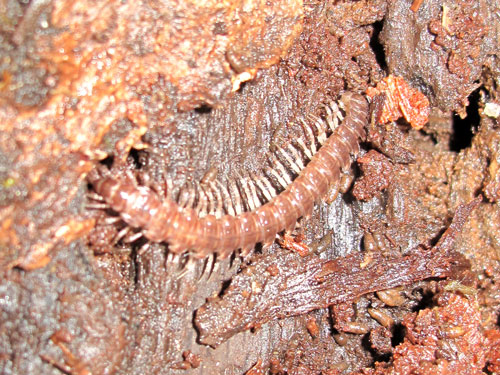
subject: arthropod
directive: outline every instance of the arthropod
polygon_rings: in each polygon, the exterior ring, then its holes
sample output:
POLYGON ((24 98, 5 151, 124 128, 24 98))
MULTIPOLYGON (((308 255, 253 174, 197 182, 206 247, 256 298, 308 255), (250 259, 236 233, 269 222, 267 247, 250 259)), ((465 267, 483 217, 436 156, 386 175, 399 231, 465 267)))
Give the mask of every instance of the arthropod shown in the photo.
POLYGON ((214 253, 222 259, 239 249, 244 256, 259 243, 266 245, 271 244, 280 232, 293 230, 298 220, 302 217, 311 214, 314 203, 320 200, 331 187, 339 183, 341 170, 347 169, 351 162, 351 156, 359 152, 359 141, 365 137, 365 127, 368 117, 368 103, 362 95, 347 92, 343 95, 340 102, 344 108, 344 116, 334 102, 327 109, 327 117, 323 120, 316 118, 310 123, 303 122, 307 141, 300 139, 284 147, 278 147, 276 153, 271 156, 271 168, 261 175, 248 175, 227 186, 217 181, 211 181, 207 184, 188 187, 180 192, 177 200, 164 197, 152 188, 133 183, 128 179, 104 176, 92 182, 95 191, 111 209, 117 212, 125 223, 140 230, 140 234, 153 242, 167 242, 172 253, 177 254, 189 251, 194 257, 203 258, 214 253))

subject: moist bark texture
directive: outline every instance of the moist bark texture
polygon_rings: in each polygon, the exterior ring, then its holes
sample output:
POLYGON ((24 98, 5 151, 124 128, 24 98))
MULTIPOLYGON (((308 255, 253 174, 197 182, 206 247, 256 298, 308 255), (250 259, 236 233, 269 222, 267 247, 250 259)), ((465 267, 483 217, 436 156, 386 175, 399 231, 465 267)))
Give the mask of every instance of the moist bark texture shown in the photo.
POLYGON ((0 372, 4 374, 327 374, 490 373, 499 371, 500 242, 500 174, 499 21, 497 1, 424 0, 415 12, 408 1, 365 0, 320 2, 284 1, 124 1, 0 0, 0 341, 0 372), (257 249, 244 259, 204 260, 169 256, 168 244, 150 244, 123 231, 127 226, 92 196, 91 176, 104 169, 113 175, 130 174, 141 183, 177 197, 194 181, 232 182, 249 173, 260 174, 277 148, 305 135, 300 120, 325 115, 324 105, 337 99, 345 89, 363 94, 389 75, 397 76, 430 99, 430 121, 419 131, 402 119, 381 125, 377 120, 386 99, 375 96, 360 157, 338 185, 292 233, 294 239, 257 249))

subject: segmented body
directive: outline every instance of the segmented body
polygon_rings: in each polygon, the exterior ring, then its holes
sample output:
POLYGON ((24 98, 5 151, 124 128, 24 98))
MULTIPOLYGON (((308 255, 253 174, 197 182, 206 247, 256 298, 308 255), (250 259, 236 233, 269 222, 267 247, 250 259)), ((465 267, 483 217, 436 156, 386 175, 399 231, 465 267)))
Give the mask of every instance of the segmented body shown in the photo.
MULTIPOLYGON (((297 177, 264 204, 247 212, 235 212, 219 215, 207 214, 200 218, 198 210, 169 199, 163 198, 153 190, 145 186, 138 186, 117 178, 104 177, 94 183, 95 190, 111 208, 120 214, 122 219, 131 227, 140 228, 144 237, 154 242, 166 242, 173 253, 191 252, 194 257, 203 258, 216 252, 220 258, 225 258, 240 248, 244 255, 258 243, 271 244, 279 232, 292 230, 299 219, 310 214, 315 203, 323 197, 332 185, 339 184, 341 170, 347 169, 351 163, 351 155, 355 155, 359 150, 359 141, 365 137, 365 126, 368 119, 368 103, 363 96, 351 93, 345 93, 341 100, 345 108, 345 118, 328 137, 317 141, 322 144, 317 151, 315 145, 311 146, 312 152, 306 152, 310 161, 297 172, 297 177)), ((297 170, 297 164, 293 163, 297 170)))

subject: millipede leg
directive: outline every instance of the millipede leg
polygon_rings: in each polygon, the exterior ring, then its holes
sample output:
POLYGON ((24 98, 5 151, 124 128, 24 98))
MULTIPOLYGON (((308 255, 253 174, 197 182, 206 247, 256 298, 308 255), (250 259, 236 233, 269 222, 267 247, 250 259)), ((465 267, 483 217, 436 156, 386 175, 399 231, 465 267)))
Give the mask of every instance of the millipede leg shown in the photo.
POLYGON ((185 266, 189 261, 189 255, 185 254, 178 254, 169 251, 169 253, 167 257, 166 266, 167 269, 171 268, 172 275, 175 280, 177 280, 182 277, 187 273, 185 266), (187 260, 185 262, 184 260, 187 256, 187 260))
POLYGON ((258 197, 255 184, 255 181, 249 176, 248 178, 247 176, 248 186, 249 186, 253 201, 256 208, 261 206, 262 204, 259 198, 258 197))
POLYGON ((209 281, 213 273, 216 269, 218 263, 217 260, 217 255, 218 254, 214 253, 210 255, 209 255, 206 260, 201 274, 199 278, 200 281, 205 274, 206 273, 208 273, 207 280, 208 281, 209 281))
MULTIPOLYGON (((335 112, 336 110, 336 116, 338 117, 339 121, 343 121, 344 119, 344 115, 343 115, 337 102, 332 102, 332 108, 335 112)), ((342 109, 344 109, 344 105, 342 102, 341 105, 342 109)))
POLYGON ((125 237, 131 230, 132 229, 128 226, 127 226, 120 230, 114 239, 114 242, 117 243, 125 237))
POLYGON ((149 174, 142 172, 139 171, 137 174, 137 177, 134 179, 139 183, 137 184, 142 185, 150 187, 152 182, 151 176, 149 174))
POLYGON ((270 201, 273 197, 277 196, 277 192, 276 191, 267 177, 261 175, 260 180, 263 184, 271 197, 270 201))
POLYGON ((276 165, 277 169, 281 172, 281 176, 282 176, 286 183, 286 185, 290 185, 292 182, 292 180, 285 167, 274 155, 273 157, 273 163, 276 165))
POLYGON ((188 254, 187 256, 188 258, 186 262, 182 265, 182 271, 177 275, 175 277, 176 280, 179 280, 192 270, 194 268, 195 262, 193 258, 193 257, 188 254))
POLYGON ((184 208, 192 206, 192 202, 190 206, 189 202, 194 200, 192 192, 192 187, 190 186, 191 182, 186 182, 181 188, 179 192, 178 199, 177 201, 180 207, 184 208))
POLYGON ((165 178, 165 180, 164 185, 165 185, 164 189, 165 193, 164 195, 167 199, 172 195, 173 189, 173 182, 171 178, 167 175, 165 178))
POLYGON ((237 174, 238 180, 238 184, 244 195, 246 199, 245 200, 247 206, 249 210, 249 211, 253 211, 255 208, 254 202, 253 201, 251 195, 246 178, 247 177, 243 177, 239 174, 237 174))
POLYGON ((216 185, 212 180, 209 184, 211 189, 215 192, 215 198, 217 202, 217 205, 215 209, 215 214, 216 218, 218 218, 222 217, 223 213, 223 201, 222 194, 220 188, 220 186, 216 185))
POLYGON ((339 126, 339 122, 337 117, 327 117, 326 121, 329 127, 332 132, 339 126))
POLYGON ((179 261, 180 256, 170 251, 169 251, 167 255, 165 263, 165 267, 167 270, 175 265, 177 265, 179 261))
POLYGON ((318 142, 322 145, 326 140, 327 139, 325 125, 324 123, 319 117, 311 115, 310 118, 314 127, 315 127, 318 135, 317 136, 318 142))
POLYGON ((91 209, 100 210, 104 210, 108 208, 109 208, 108 204, 104 203, 93 203, 91 204, 86 204, 86 208, 90 210, 91 209))
POLYGON ((267 201, 271 201, 276 194, 276 190, 273 188, 268 179, 262 176, 258 176, 254 174, 251 175, 251 176, 253 180, 267 201))
POLYGON ((212 261, 212 256, 209 255, 204 259, 202 268, 200 274, 198 278, 198 281, 200 281, 203 277, 208 268, 212 266, 210 264, 212 261))
POLYGON ((93 192, 91 192, 87 194, 87 197, 92 200, 100 202, 104 202, 104 198, 101 196, 93 192))
POLYGON ((211 277, 218 272, 220 265, 220 261, 217 261, 217 256, 218 255, 214 254, 213 259, 212 266, 210 270, 209 269, 209 274, 207 280, 208 281, 210 281, 211 277))
POLYGON ((235 271, 240 266, 241 262, 241 261, 240 257, 236 256, 236 253, 233 252, 229 262, 229 266, 226 272, 231 273, 235 271))
POLYGON ((287 147, 289 151, 292 155, 294 159, 294 163, 298 166, 298 168, 302 171, 305 167, 303 163, 302 158, 300 155, 298 151, 292 143, 289 143, 287 147))
POLYGON ((313 154, 302 138, 298 138, 297 140, 296 138, 296 142, 300 147, 304 153, 308 160, 311 160, 313 156, 313 154))
POLYGON ((276 170, 272 168, 265 169, 268 174, 274 176, 283 189, 287 189, 286 188, 288 185, 286 181, 276 170))
POLYGON ((123 242, 128 243, 130 243, 135 242, 135 241, 143 236, 143 233, 141 232, 137 232, 130 236, 125 237, 123 241, 123 242))
POLYGON ((151 247, 151 243, 149 242, 146 243, 142 246, 141 246, 137 252, 137 255, 142 255, 151 247))
POLYGON ((157 181, 156 180, 152 180, 146 185, 149 187, 161 197, 165 196, 166 194, 166 193, 163 186, 157 181))
POLYGON ((196 194, 196 192, 195 187, 191 181, 190 180, 189 185, 188 196, 189 198, 186 204, 186 207, 189 208, 193 208, 195 204, 196 194))
POLYGON ((105 218, 104 223, 108 225, 111 225, 121 221, 123 219, 119 216, 115 216, 113 217, 109 217, 105 218))
MULTIPOLYGON (((106 166, 102 164, 98 164, 96 167, 98 175, 102 177, 107 177, 111 176, 111 171, 106 166)), ((92 176, 88 175, 93 178, 94 176, 92 175, 92 176)), ((90 173, 92 174, 92 172, 90 173)))
POLYGON ((230 215, 235 216, 236 214, 231 198, 231 196, 228 191, 227 187, 217 180, 216 181, 217 185, 218 184, 223 196, 223 201, 226 212, 230 215))
POLYGON ((208 200, 205 192, 203 188, 200 184, 197 183, 198 184, 196 184, 199 195, 198 193, 198 202, 196 206, 195 210, 200 218, 206 216, 207 214, 208 200))
POLYGON ((292 158, 286 151, 286 150, 281 147, 282 146, 277 146, 278 151, 279 153, 286 161, 290 166, 293 171, 294 172, 298 175, 302 170, 300 167, 292 158))
POLYGON ((240 193, 237 186, 235 181, 233 179, 230 184, 231 194, 234 200, 234 208, 236 215, 240 215, 243 211, 243 210, 240 193))
POLYGON ((240 250, 240 255, 245 263, 247 258, 247 257, 250 253, 253 248, 254 247, 248 247, 240 250))
POLYGON ((229 260, 229 267, 228 271, 232 271, 231 270, 236 267, 235 266, 237 262, 236 261, 238 257, 237 257, 235 252, 233 252, 230 257, 229 260))
POLYGON ((174 277, 176 281, 177 281, 183 278, 189 271, 190 270, 186 268, 184 269, 178 274, 174 277))
POLYGON ((125 175, 128 179, 129 181, 135 185, 137 185, 137 179, 135 175, 134 175, 130 169, 126 169, 128 170, 125 170, 125 175))
POLYGON ((339 126, 340 121, 342 121, 343 117, 340 111, 338 106, 335 102, 331 102, 330 104, 325 106, 325 109, 327 113, 326 120, 326 122, 332 132, 339 126))
POLYGON ((187 189, 185 189, 186 184, 185 184, 180 188, 177 200, 178 205, 183 208, 187 207, 186 206, 187 200, 188 200, 187 189))
POLYGON ((215 215, 216 205, 215 206, 214 195, 212 194, 212 190, 210 186, 204 186, 204 190, 207 197, 207 214, 214 215, 215 215))
POLYGON ((303 119, 300 121, 303 126, 303 130, 304 130, 306 134, 305 134, 309 139, 309 148, 313 156, 317 151, 316 144, 316 138, 312 129, 310 125, 305 122, 303 119))

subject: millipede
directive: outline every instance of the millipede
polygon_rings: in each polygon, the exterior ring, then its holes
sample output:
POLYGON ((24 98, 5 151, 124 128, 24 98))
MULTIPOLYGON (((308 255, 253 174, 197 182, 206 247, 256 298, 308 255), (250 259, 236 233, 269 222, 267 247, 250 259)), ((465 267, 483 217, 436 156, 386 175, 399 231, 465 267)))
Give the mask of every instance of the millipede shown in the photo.
POLYGON ((120 220, 137 231, 137 236, 143 236, 151 242, 165 242, 173 255, 188 252, 198 259, 214 254, 222 260, 238 250, 244 257, 259 243, 266 246, 274 242, 276 235, 284 231, 289 232, 293 230, 298 220, 311 214, 313 207, 332 187, 339 184, 342 171, 350 167, 352 157, 360 151, 360 142, 365 136, 365 126, 368 120, 368 101, 361 95, 346 91, 339 101, 341 109, 335 102, 325 106, 326 116, 322 118, 309 116, 309 122, 301 120, 306 139, 299 137, 284 147, 278 146, 269 159, 270 166, 261 175, 249 174, 241 176, 235 181, 225 184, 211 178, 203 184, 189 182, 181 188, 176 200, 152 187, 138 184, 133 178, 101 174, 91 182, 95 192, 105 205, 117 213, 120 220))

